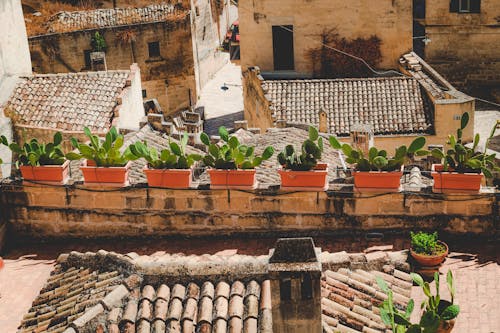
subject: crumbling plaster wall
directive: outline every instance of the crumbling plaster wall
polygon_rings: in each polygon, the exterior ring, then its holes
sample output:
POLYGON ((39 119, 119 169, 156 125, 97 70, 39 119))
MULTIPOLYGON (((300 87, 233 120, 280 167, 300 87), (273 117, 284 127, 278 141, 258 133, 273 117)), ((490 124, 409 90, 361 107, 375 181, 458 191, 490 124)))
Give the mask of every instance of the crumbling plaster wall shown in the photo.
POLYGON ((384 68, 397 68, 397 61, 401 55, 412 49, 412 2, 405 0, 382 1, 364 0, 343 1, 335 0, 239 0, 239 14, 241 42, 241 62, 243 71, 247 66, 258 66, 264 71, 274 71, 272 26, 281 25, 294 25, 294 47, 295 71, 311 75, 313 67, 306 55, 307 50, 319 47, 321 40, 320 36, 323 31, 335 28, 341 37, 350 39, 365 38, 375 35, 381 39, 382 43, 381 49, 382 57, 379 67, 384 68))

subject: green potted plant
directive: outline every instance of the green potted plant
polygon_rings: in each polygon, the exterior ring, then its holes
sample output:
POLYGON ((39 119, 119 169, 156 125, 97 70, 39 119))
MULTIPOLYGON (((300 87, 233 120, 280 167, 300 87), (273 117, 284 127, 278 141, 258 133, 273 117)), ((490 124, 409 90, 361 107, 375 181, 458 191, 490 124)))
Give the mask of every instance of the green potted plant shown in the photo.
POLYGON ((80 167, 83 174, 84 180, 86 184, 101 183, 119 186, 125 186, 128 178, 128 171, 132 161, 139 158, 131 153, 129 146, 122 153, 120 149, 124 146, 124 136, 118 133, 114 126, 106 134, 104 140, 92 134, 88 127, 84 127, 84 133, 90 140, 88 144, 81 143, 75 138, 71 138, 71 142, 73 146, 79 152, 70 152, 65 156, 70 160, 78 160, 84 158, 85 160, 80 167))
POLYGON ((341 149, 346 156, 346 162, 353 165, 355 170, 353 172, 354 182, 355 188, 369 188, 392 189, 397 190, 400 186, 400 180, 403 174, 404 164, 414 156, 424 156, 429 153, 422 149, 425 145, 426 141, 424 137, 417 137, 407 148, 406 144, 396 148, 394 156, 388 157, 387 151, 378 149, 375 147, 371 147, 368 152, 368 156, 360 149, 353 148, 348 144, 342 144, 333 136, 329 138, 330 144, 334 149, 341 149))
POLYGON ((23 178, 27 180, 64 184, 67 181, 69 173, 69 161, 66 159, 61 147, 62 139, 62 134, 58 132, 54 134, 53 142, 45 143, 40 143, 35 138, 21 146, 14 142, 9 144, 5 136, 0 136, 0 142, 9 147, 11 151, 17 155, 16 165, 19 169, 23 178))
POLYGON ((441 264, 444 260, 448 254, 449 250, 447 244, 439 240, 438 239, 438 232, 431 233, 419 232, 416 233, 410 232, 411 240, 410 254, 422 267, 433 267, 441 264))
POLYGON ((203 156, 196 154, 186 154, 186 148, 188 140, 188 135, 184 133, 178 145, 176 142, 169 142, 170 149, 164 149, 159 152, 154 148, 148 147, 146 142, 137 142, 129 147, 131 152, 136 156, 144 159, 148 162, 144 169, 148 182, 148 185, 152 187, 175 188, 190 188, 192 181, 192 167, 195 162, 201 160, 203 156))
POLYGON ((322 156, 323 148, 323 138, 319 136, 318 130, 315 127, 309 126, 308 137, 303 143, 299 153, 293 145, 287 145, 284 150, 277 155, 278 161, 282 168, 278 172, 281 178, 281 185, 283 188, 316 189, 325 189, 327 186, 327 177, 328 171, 327 164, 318 163, 322 156))
MULTIPOLYGON (((445 153, 439 149, 432 150, 432 156, 442 161, 442 164, 433 164, 431 174, 434 180, 434 191, 439 192, 446 190, 460 190, 479 191, 481 187, 481 182, 484 176, 488 178, 493 178, 493 172, 500 170, 495 164, 495 154, 486 154, 486 147, 484 152, 476 152, 480 139, 480 135, 476 134, 473 142, 472 147, 467 147, 462 140, 463 131, 467 126, 469 122, 469 113, 463 113, 461 120, 461 125, 457 132, 457 136, 449 135, 447 144, 449 148, 445 153)), ((488 147, 488 141, 494 136, 496 129, 496 124, 495 124, 485 146, 488 147)))
POLYGON ((375 278, 379 287, 388 296, 379 308, 382 321, 391 328, 393 333, 448 333, 452 331, 456 317, 458 316, 460 309, 458 305, 454 304, 455 290, 452 273, 450 269, 447 274, 447 286, 451 296, 451 301, 447 301, 441 298, 439 291, 439 273, 434 273, 434 280, 436 287, 436 294, 432 295, 429 283, 424 281, 422 277, 414 272, 410 274, 414 282, 421 287, 427 299, 422 302, 421 307, 424 311, 418 324, 410 323, 410 317, 414 307, 414 300, 410 299, 405 312, 401 312, 395 307, 393 299, 393 292, 389 288, 387 284, 381 277, 375 278))
POLYGON ((269 146, 265 148, 261 156, 255 155, 255 147, 241 144, 235 136, 230 136, 225 127, 220 127, 218 131, 222 141, 221 145, 211 143, 210 139, 206 133, 202 133, 200 137, 203 144, 207 146, 208 150, 203 159, 204 164, 211 169, 208 170, 212 187, 236 188, 241 187, 253 187, 257 184, 255 176, 256 172, 255 168, 261 165, 263 161, 271 158, 274 153, 274 148, 269 146))

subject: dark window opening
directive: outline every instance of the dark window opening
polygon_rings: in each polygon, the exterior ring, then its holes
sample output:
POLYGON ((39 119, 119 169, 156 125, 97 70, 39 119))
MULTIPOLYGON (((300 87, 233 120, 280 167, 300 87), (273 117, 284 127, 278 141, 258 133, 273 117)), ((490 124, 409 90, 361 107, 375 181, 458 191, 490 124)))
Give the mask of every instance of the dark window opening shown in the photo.
POLYGON ((416 19, 424 19, 426 14, 425 9, 426 11, 426 1, 424 0, 413 0, 413 17, 416 19))
POLYGON ((291 279, 282 279, 280 282, 280 300, 285 301, 291 300, 291 279))
POLYGON ((202 40, 205 40, 206 32, 206 26, 204 26, 203 29, 202 40))
POLYGON ((272 26, 273 40, 273 47, 274 69, 277 70, 294 70, 294 54, 293 31, 293 25, 289 25, 285 26, 272 26))
POLYGON ((92 51, 93 50, 84 50, 84 56, 85 68, 90 69, 91 67, 91 60, 90 55, 92 51))
POLYGON ((146 98, 147 96, 147 92, 144 88, 142 91, 142 98, 146 98))
POLYGON ((303 277, 301 284, 301 296, 303 300, 312 299, 313 296, 312 283, 311 275, 307 274, 303 277))
POLYGON ((156 58, 160 57, 160 47, 159 42, 150 42, 152 43, 148 43, 149 58, 156 58))
POLYGON ((480 13, 481 1, 482 0, 450 0, 450 12, 461 13, 480 13))

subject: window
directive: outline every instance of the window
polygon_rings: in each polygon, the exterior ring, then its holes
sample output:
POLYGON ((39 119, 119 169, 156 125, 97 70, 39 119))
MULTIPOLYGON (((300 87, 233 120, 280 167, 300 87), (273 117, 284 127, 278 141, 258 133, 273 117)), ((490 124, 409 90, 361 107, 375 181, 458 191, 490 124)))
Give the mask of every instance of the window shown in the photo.
POLYGON ((289 25, 285 26, 272 26, 273 42, 273 47, 274 69, 278 71, 279 70, 294 70, 294 45, 293 41, 294 37, 293 32, 293 26, 289 25))
POLYGON ((450 12, 463 13, 480 13, 481 0, 451 0, 450 3, 450 12))
POLYGON ((85 67, 86 69, 90 69, 91 67, 91 63, 90 52, 91 54, 92 50, 84 50, 84 57, 85 67))
POLYGON ((158 58, 161 56, 160 53, 160 47, 159 42, 150 42, 152 43, 148 43, 149 58, 158 58))
POLYGON ((147 96, 147 92, 144 88, 142 91, 142 98, 146 98, 147 96))
POLYGON ((301 294, 302 300, 306 300, 311 299, 313 298, 312 281, 310 274, 306 274, 303 278, 301 284, 301 294))
POLYGON ((287 278, 288 279, 284 279, 280 280, 280 300, 284 301, 291 300, 291 279, 287 278))

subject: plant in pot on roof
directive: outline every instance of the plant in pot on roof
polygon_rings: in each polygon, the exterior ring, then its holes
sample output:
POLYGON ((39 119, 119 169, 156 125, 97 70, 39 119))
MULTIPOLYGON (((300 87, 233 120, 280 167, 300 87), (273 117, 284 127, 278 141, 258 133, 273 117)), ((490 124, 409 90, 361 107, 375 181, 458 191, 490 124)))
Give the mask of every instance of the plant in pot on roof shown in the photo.
POLYGON ((329 138, 330 144, 334 149, 341 149, 346 156, 346 162, 353 165, 355 169, 353 173, 355 188, 373 188, 397 190, 400 186, 400 182, 403 172, 404 164, 416 155, 423 156, 430 154, 425 150, 421 150, 425 145, 426 141, 424 137, 418 137, 407 148, 406 144, 396 148, 394 156, 388 157, 387 151, 379 150, 375 147, 371 147, 368 152, 368 156, 360 149, 354 148, 348 144, 342 144, 333 136, 329 138))
POLYGON ((131 152, 136 156, 144 159, 148 162, 144 169, 148 182, 148 185, 152 187, 173 188, 190 188, 192 181, 192 167, 195 162, 201 160, 203 156, 196 154, 187 154, 186 150, 188 139, 188 135, 184 133, 179 143, 173 142, 169 142, 169 149, 164 149, 159 152, 155 148, 147 146, 147 142, 137 142, 129 147, 131 152))
POLYGON ((381 277, 376 278, 377 285, 387 296, 380 307, 380 316, 384 324, 391 328, 393 333, 447 333, 451 332, 454 326, 455 320, 461 310, 458 305, 454 304, 455 290, 452 273, 450 269, 447 274, 447 284, 451 297, 451 301, 442 300, 439 291, 439 273, 434 273, 434 278, 436 289, 436 295, 432 295, 429 283, 424 281, 420 275, 411 272, 412 280, 420 287, 427 298, 422 302, 421 306, 423 313, 418 323, 413 324, 409 321, 414 308, 414 300, 410 299, 406 307, 405 313, 400 311, 401 305, 395 306, 395 298, 393 292, 381 277))
POLYGON ((54 134, 53 142, 45 143, 40 143, 35 138, 21 146, 15 142, 9 143, 5 136, 0 136, 0 142, 4 145, 8 146, 13 153, 17 155, 16 165, 20 170, 22 177, 26 180, 46 182, 57 184, 62 184, 67 181, 69 173, 69 161, 66 159, 61 147, 62 139, 62 134, 58 132, 54 134))
POLYGON ((124 136, 117 131, 113 126, 106 134, 104 140, 93 134, 86 126, 83 131, 90 141, 88 144, 81 143, 75 138, 71 138, 72 146, 77 149, 77 152, 70 152, 65 156, 70 160, 78 160, 84 158, 85 160, 80 167, 86 184, 105 184, 115 186, 126 186, 128 179, 128 173, 131 163, 130 161, 138 159, 138 157, 132 154, 129 147, 122 152, 121 149, 124 143, 124 136))
POLYGON ((430 233, 420 232, 416 233, 410 232, 411 239, 411 243, 410 254, 421 266, 426 267, 432 267, 440 265, 444 260, 448 254, 449 250, 447 244, 439 240, 438 239, 438 232, 430 233))
POLYGON ((302 144, 300 151, 296 151, 296 148, 292 145, 287 145, 283 151, 279 153, 277 157, 282 169, 278 170, 281 178, 281 186, 284 188, 292 188, 317 190, 324 190, 327 186, 327 177, 328 171, 327 164, 318 163, 322 156, 323 148, 323 138, 319 136, 318 130, 310 125, 309 129, 308 138, 302 144))
MULTIPOLYGON (((469 113, 463 113, 461 120, 461 125, 457 132, 457 136, 449 135, 448 140, 449 149, 445 153, 439 149, 432 150, 432 156, 442 161, 442 164, 433 164, 431 174, 434 180, 434 184, 433 191, 440 192, 444 190, 475 191, 479 191, 481 187, 481 183, 483 175, 488 178, 493 178, 493 171, 500 171, 500 169, 495 164, 495 154, 487 154, 485 148, 484 152, 476 152, 480 139, 480 135, 476 134, 471 148, 466 146, 463 140, 463 130, 467 127, 469 120, 469 113)), ((494 136, 496 129, 496 123, 485 145, 487 148, 489 140, 494 136)))
POLYGON ((265 148, 261 156, 255 154, 255 147, 241 144, 236 136, 230 136, 225 127, 220 127, 218 131, 223 144, 219 145, 210 142, 210 139, 206 133, 202 133, 200 138, 204 145, 208 146, 208 151, 203 158, 204 165, 211 168, 208 170, 212 187, 232 188, 247 187, 255 187, 256 183, 256 172, 255 168, 261 165, 263 161, 271 158, 274 153, 274 148, 270 146, 265 148))

